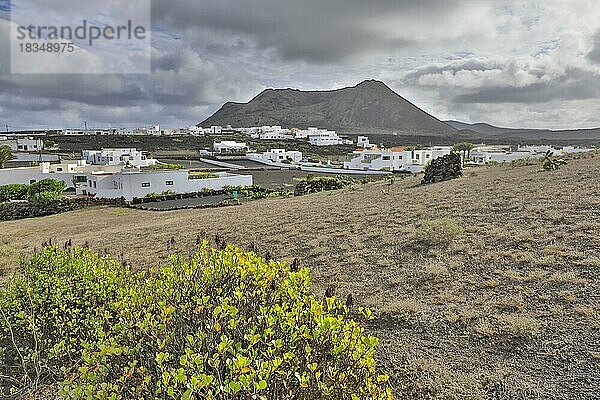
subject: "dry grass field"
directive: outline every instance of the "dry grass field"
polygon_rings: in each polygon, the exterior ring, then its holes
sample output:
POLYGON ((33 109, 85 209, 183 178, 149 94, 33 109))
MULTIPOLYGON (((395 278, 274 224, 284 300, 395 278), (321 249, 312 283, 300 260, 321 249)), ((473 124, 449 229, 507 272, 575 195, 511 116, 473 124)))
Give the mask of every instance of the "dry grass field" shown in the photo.
POLYGON ((16 267, 18 258, 49 239, 59 243, 71 238, 77 245, 87 242, 91 248, 108 252, 140 267, 155 265, 170 252, 191 253, 197 238, 213 238, 216 232, 232 243, 248 249, 253 243, 259 253, 290 260, 297 257, 312 270, 314 290, 320 294, 331 284, 341 298, 352 292, 356 304, 370 306, 378 315, 368 329, 380 338, 380 363, 390 371, 399 397, 423 399, 596 399, 600 397, 600 155, 572 160, 558 171, 541 172, 539 166, 478 168, 466 171, 462 179, 421 187, 417 177, 398 178, 386 195, 383 182, 355 186, 340 191, 287 199, 269 199, 226 208, 157 213, 129 209, 99 208, 31 220, 0 223, 0 268, 5 273, 16 267), (166 245, 172 236, 177 240, 173 250, 166 245))

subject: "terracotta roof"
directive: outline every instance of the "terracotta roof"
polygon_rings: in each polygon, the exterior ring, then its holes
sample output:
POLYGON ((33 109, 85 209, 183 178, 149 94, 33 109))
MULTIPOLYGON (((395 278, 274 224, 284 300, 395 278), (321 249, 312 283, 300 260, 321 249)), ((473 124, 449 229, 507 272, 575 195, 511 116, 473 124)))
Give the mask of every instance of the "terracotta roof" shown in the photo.
POLYGON ((403 152, 406 150, 402 147, 392 147, 390 150, 393 152, 403 152))

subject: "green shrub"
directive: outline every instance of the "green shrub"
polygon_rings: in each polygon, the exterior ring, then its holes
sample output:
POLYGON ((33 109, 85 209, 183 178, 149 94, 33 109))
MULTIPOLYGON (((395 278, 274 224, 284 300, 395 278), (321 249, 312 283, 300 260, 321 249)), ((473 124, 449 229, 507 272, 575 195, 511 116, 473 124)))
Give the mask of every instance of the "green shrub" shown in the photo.
POLYGON ((44 204, 51 201, 60 199, 66 187, 65 183, 61 181, 57 181, 53 179, 43 179, 43 180, 30 184, 28 190, 28 200, 35 204, 44 204))
MULTIPOLYGON (((86 250, 61 251, 52 246, 34 255, 0 292, 0 305, 6 320, 0 327, 1 347, 5 347, 7 362, 1 365, 13 365, 12 370, 0 372, 12 376, 21 376, 20 354, 27 359, 28 376, 62 381, 60 395, 74 399, 152 399, 156 398, 251 399, 391 399, 386 375, 376 375, 374 353, 377 339, 364 334, 364 329, 356 322, 348 318, 348 308, 331 297, 321 301, 310 293, 309 269, 292 270, 284 263, 268 262, 252 253, 246 253, 230 246, 220 251, 209 248, 205 242, 190 260, 173 256, 167 266, 147 273, 133 274, 108 257, 101 257, 86 250), (37 375, 41 369, 46 375, 37 375)), ((362 316, 371 316, 367 311, 359 310, 362 316)))
MULTIPOLYGON (((130 272, 117 262, 107 257, 101 257, 86 250, 78 249, 72 252, 60 251, 55 247, 47 247, 23 264, 4 289, 0 289, 0 349, 4 348, 4 359, 0 360, 0 375, 15 377, 23 387, 30 391, 35 390, 40 382, 64 379, 67 372, 80 360, 84 347, 96 342, 105 332, 105 327, 114 322, 117 313, 109 306, 132 278, 130 272)), ((0 379, 0 396, 11 392, 10 388, 2 388, 0 379)))
POLYGON ((193 180, 200 179, 204 179, 217 178, 220 176, 219 175, 212 173, 206 172, 202 173, 194 172, 196 173, 191 173, 188 175, 188 179, 193 180))
POLYGON ((451 218, 440 218, 438 219, 430 219, 421 221, 416 227, 414 233, 414 239, 417 244, 428 247, 441 246, 447 246, 463 231, 451 218))
POLYGON ((156 164, 151 167, 152 170, 176 170, 185 169, 185 166, 179 164, 159 163, 160 164, 156 164))
POLYGON ((10 184, 6 185, 0 186, 0 202, 3 202, 11 200, 27 200, 27 194, 29 189, 29 185, 25 184, 10 184))
POLYGON ((306 178, 298 183, 295 188, 294 193, 297 196, 324 191, 337 190, 341 189, 350 185, 355 182, 350 178, 341 176, 331 177, 327 176, 319 177, 314 177, 307 174, 306 178))

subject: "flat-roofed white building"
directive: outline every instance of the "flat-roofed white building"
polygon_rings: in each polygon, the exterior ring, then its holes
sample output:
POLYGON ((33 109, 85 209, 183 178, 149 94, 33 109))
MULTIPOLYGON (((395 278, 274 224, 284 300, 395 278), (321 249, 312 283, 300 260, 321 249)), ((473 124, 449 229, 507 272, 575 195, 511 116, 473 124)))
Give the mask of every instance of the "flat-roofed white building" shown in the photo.
POLYGON ((143 197, 151 193, 162 193, 168 191, 178 193, 186 193, 200 191, 205 188, 218 190, 228 186, 250 186, 253 182, 253 175, 237 175, 226 173, 218 173, 213 178, 195 179, 195 175, 186 170, 147 170, 136 167, 128 167, 121 165, 87 165, 84 159, 73 162, 64 162, 60 164, 41 163, 39 167, 0 169, 0 185, 15 184, 29 184, 46 179, 52 179, 64 182, 67 188, 75 189, 78 195, 102 198, 124 198, 131 201, 134 197, 143 197))
POLYGON ((89 165, 83 160, 76 160, 74 161, 64 161, 59 164, 52 164, 48 162, 42 162, 38 167, 28 167, 0 169, 0 185, 15 184, 29 184, 46 179, 52 179, 64 182, 67 188, 74 188, 81 184, 87 183, 87 175, 93 172, 118 172, 123 166, 93 165, 89 165))
POLYGON ((591 152, 597 150, 594 148, 577 147, 571 146, 564 146, 560 151, 563 155, 569 154, 573 154, 591 152))
POLYGON ((499 163, 510 162, 518 160, 525 160, 539 158, 543 156, 532 149, 521 148, 520 150, 515 151, 511 151, 509 146, 477 146, 470 150, 469 157, 472 163, 483 165, 491 163, 499 163))
POLYGON ((212 178, 194 179, 194 175, 185 170, 170 170, 146 171, 135 168, 123 168, 119 171, 114 173, 102 172, 95 172, 87 175, 88 181, 86 186, 82 186, 77 189, 79 194, 100 198, 124 198, 129 201, 135 198, 141 198, 152 193, 160 194, 166 192, 185 193, 198 192, 204 189, 220 190, 228 186, 250 186, 254 183, 252 175, 238 175, 222 172, 214 174, 218 176, 212 178))
POLYGON ((8 137, 3 137, 6 139, 0 141, 0 145, 9 146, 13 152, 31 152, 40 151, 44 150, 44 142, 42 139, 30 137, 26 138, 22 138, 8 139, 8 137))
POLYGON ((248 147, 245 142, 227 141, 223 141, 219 142, 214 142, 213 147, 214 151, 218 153, 239 153, 248 151, 248 147))
POLYGON ((369 149, 377 147, 375 144, 370 143, 369 138, 366 136, 358 136, 357 141, 357 146, 358 148, 369 149))
POLYGON ((213 134, 221 134, 223 131, 223 127, 221 126, 212 126, 208 128, 202 128, 205 135, 206 134, 210 135, 213 134))
POLYGON ((296 164, 302 161, 303 157, 303 153, 299 151, 287 151, 284 149, 272 149, 268 151, 261 154, 250 154, 248 155, 250 159, 256 159, 261 160, 266 162, 279 163, 292 163, 296 164))
POLYGON ((453 147, 447 146, 437 146, 423 149, 411 150, 407 150, 402 147, 394 147, 390 149, 358 149, 352 153, 351 160, 344 163, 344 169, 387 171, 394 172, 398 171, 415 173, 423 171, 427 164, 434 159, 451 153, 453 147))
POLYGON ((148 158, 146 154, 134 148, 116 148, 112 149, 108 148, 107 149, 97 150, 82 150, 82 157, 87 163, 97 165, 129 165, 141 167, 146 167, 156 165, 157 161, 151 158, 148 158))
POLYGON ((324 146, 339 145, 344 143, 344 140, 340 137, 339 137, 335 131, 319 131, 316 133, 311 133, 307 136, 310 144, 316 146, 324 146))

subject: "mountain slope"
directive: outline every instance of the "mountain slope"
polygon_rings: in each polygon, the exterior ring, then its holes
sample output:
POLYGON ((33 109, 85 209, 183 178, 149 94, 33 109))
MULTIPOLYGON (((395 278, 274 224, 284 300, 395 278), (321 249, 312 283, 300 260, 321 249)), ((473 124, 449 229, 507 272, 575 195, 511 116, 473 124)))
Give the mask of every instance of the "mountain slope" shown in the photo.
POLYGON ((455 129, 423 111, 397 94, 382 82, 372 80, 362 82, 356 86, 330 91, 303 91, 291 89, 267 89, 247 103, 239 103, 229 102, 209 118, 199 124, 199 126, 222 125, 231 125, 235 127, 270 125, 304 128, 311 126, 332 129, 352 131, 366 130, 405 133, 425 133, 439 135, 455 134, 455 129))
POLYGON ((523 128, 513 128, 499 127, 485 123, 475 123, 471 124, 458 121, 445 121, 445 123, 461 131, 469 131, 478 133, 485 136, 490 136, 499 137, 507 139, 539 140, 543 139, 548 140, 565 140, 588 141, 600 141, 600 128, 582 129, 556 130, 523 128))

